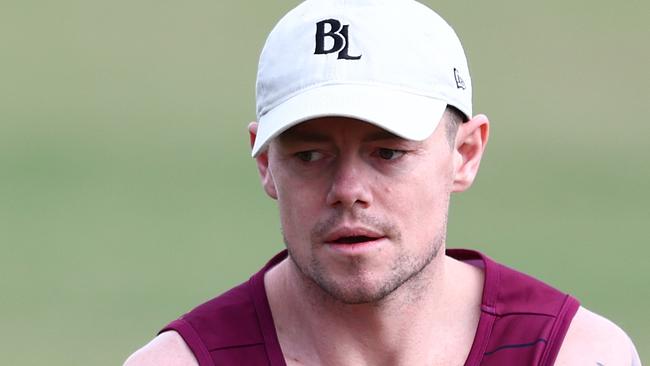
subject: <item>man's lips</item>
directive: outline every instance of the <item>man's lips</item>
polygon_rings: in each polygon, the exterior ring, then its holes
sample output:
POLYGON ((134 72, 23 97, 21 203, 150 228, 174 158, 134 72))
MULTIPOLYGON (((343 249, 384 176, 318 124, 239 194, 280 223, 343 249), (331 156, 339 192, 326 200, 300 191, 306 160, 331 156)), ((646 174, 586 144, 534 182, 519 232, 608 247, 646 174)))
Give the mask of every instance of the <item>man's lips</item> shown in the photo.
POLYGON ((347 237, 343 237, 336 240, 332 241, 332 243, 341 244, 355 244, 363 242, 372 241, 378 239, 366 236, 349 236, 347 237))
POLYGON ((373 241, 380 239, 385 237, 385 235, 366 228, 343 228, 334 231, 326 236, 324 242, 327 244, 356 244, 373 241))

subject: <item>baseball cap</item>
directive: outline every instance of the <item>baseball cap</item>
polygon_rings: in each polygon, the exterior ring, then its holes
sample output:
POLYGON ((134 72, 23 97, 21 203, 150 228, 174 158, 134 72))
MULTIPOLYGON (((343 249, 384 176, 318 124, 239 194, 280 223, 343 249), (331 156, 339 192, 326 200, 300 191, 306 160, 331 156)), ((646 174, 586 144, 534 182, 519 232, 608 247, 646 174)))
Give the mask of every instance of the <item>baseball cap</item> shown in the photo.
POLYGON ((311 119, 329 116, 349 117, 368 122, 406 139, 422 141, 433 133, 447 105, 454 106, 468 118, 472 115, 472 87, 465 53, 455 32, 439 15, 424 5, 412 0, 306 0, 285 15, 271 31, 260 55, 256 86, 256 106, 258 129, 252 152, 253 158, 265 150, 271 140, 292 126, 311 119))

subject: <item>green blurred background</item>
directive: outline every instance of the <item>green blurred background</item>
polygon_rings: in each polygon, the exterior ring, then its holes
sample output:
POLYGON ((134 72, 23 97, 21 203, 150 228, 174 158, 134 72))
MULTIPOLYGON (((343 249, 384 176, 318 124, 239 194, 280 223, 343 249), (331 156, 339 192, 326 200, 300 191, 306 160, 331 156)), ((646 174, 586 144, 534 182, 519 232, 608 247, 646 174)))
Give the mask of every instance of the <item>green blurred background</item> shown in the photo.
MULTIPOLYGON (((0 353, 3 365, 118 365, 167 323, 195 305, 244 280, 282 247, 275 205, 260 189, 248 144, 245 125, 254 118, 254 85, 257 57, 269 29, 296 1, 122 1, 63 0, 57 2, 4 0, 0 9, 0 353)), ((650 144, 649 1, 509 1, 426 1, 455 27, 467 50, 475 88, 475 111, 488 114, 492 122, 492 136, 478 181, 470 191, 454 198, 450 221, 449 246, 478 248, 513 267, 532 274, 580 298, 584 305, 614 320, 632 336, 642 357, 650 356, 650 276, 647 265, 650 240, 650 144)))

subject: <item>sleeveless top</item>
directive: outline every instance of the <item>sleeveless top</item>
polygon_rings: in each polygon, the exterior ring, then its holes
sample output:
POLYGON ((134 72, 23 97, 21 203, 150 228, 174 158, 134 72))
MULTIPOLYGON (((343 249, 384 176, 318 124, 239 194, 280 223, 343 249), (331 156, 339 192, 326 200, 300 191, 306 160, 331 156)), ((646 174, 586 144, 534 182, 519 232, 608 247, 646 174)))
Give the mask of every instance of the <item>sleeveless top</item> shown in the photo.
MULTIPOLYGON (((454 258, 484 268, 484 282, 479 323, 465 366, 553 365, 571 321, 579 307, 577 300, 529 276, 497 263, 481 253, 463 249, 448 249, 447 254, 454 258)), ((171 330, 178 332, 194 354, 200 366, 252 365, 286 366, 277 336, 264 285, 264 273, 287 257, 286 249, 274 257, 248 281, 201 305, 166 326, 159 333, 171 330)))

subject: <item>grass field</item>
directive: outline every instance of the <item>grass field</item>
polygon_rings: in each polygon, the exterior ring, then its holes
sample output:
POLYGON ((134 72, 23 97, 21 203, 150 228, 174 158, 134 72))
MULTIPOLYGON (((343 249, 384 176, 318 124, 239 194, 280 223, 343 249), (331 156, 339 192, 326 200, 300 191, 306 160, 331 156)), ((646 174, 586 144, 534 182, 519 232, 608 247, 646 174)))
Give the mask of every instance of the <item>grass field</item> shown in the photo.
MULTIPOLYGON (((261 191, 248 150, 246 123, 254 119, 254 81, 258 53, 271 26, 298 1, 251 2, 247 1, 88 1, 32 2, 8 0, 0 12, 0 331, 0 354, 5 365, 115 365, 156 334, 160 327, 204 300, 244 280, 282 246, 275 206, 261 191)), ((552 1, 526 2, 509 0, 501 2, 427 2, 455 26, 467 50, 475 88, 475 111, 489 115, 493 133, 478 181, 470 191, 453 198, 448 246, 477 248, 511 266, 534 275, 580 298, 584 305, 614 320, 632 336, 643 359, 650 355, 650 276, 646 261, 650 254, 650 122, 650 56, 649 2, 552 1)))

